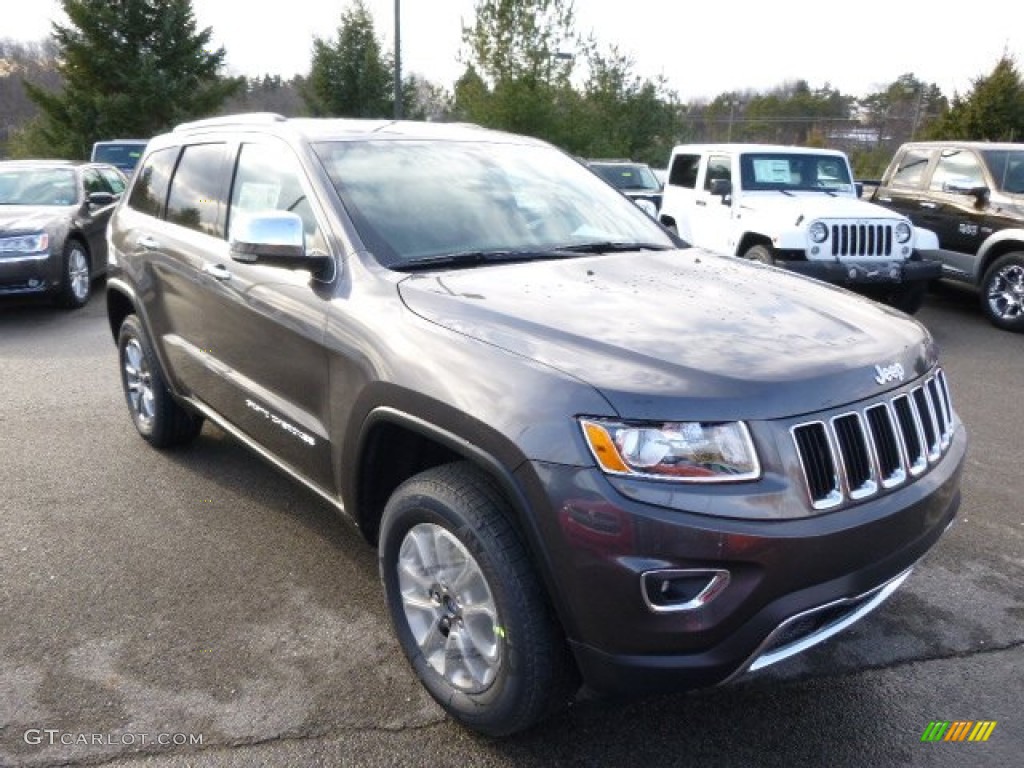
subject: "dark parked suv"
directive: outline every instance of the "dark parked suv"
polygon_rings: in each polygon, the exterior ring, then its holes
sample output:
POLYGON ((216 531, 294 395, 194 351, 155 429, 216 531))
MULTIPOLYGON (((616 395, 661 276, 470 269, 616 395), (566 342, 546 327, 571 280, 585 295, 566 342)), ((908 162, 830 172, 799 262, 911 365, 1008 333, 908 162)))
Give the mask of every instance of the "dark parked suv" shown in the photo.
POLYGON ((540 141, 464 125, 292 119, 252 114, 191 123, 152 140, 112 221, 108 307, 128 409, 140 434, 157 449, 192 441, 208 419, 343 512, 377 548, 386 603, 401 646, 426 688, 453 717, 484 734, 506 734, 527 727, 571 698, 582 680, 600 691, 648 691, 712 685, 773 663, 829 637, 883 602, 956 516, 966 442, 932 338, 916 320, 848 293, 784 271, 688 248, 573 158, 540 141))
POLYGON ((907 143, 900 148, 872 196, 872 201, 903 213, 917 225, 933 230, 939 239, 940 250, 929 254, 942 262, 943 277, 979 287, 982 310, 994 325, 1011 331, 1024 332, 1024 144, 957 141, 907 143))

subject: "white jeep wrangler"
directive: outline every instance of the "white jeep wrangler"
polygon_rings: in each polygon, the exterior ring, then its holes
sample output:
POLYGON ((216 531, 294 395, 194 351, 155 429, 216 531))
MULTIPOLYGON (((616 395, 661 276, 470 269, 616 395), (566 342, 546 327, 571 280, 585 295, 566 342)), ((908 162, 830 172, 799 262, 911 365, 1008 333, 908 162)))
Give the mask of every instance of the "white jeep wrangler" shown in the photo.
POLYGON ((914 227, 906 217, 876 205, 859 200, 846 154, 833 150, 787 146, 723 144, 719 145, 678 145, 672 151, 658 219, 692 245, 779 266, 854 290, 913 314, 923 303, 928 281, 941 276, 941 265, 927 257, 939 244, 933 232, 914 227))

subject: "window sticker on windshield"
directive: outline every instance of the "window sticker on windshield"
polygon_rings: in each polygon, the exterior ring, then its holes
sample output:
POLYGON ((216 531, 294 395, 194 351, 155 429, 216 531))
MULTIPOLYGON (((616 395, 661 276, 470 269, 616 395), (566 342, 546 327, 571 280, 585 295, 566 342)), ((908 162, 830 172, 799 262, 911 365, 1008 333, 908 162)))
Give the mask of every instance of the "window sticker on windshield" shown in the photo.
POLYGON ((244 182, 241 187, 238 199, 238 205, 241 209, 251 211, 256 210, 277 209, 281 188, 278 184, 258 182, 244 182))
POLYGON ((759 159, 755 158, 752 163, 754 172, 754 178, 756 183, 779 183, 788 184, 792 183, 789 164, 788 160, 782 159, 759 159))

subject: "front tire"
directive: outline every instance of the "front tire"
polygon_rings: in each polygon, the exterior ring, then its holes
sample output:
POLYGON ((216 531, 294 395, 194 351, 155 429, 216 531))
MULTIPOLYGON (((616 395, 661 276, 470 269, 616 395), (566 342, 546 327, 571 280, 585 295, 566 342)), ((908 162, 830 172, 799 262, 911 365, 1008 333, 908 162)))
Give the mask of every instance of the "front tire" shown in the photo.
POLYGON ((751 247, 744 254, 744 258, 767 265, 775 265, 775 259, 771 249, 767 246, 758 244, 751 247))
POLYGON ((196 438, 201 431, 203 419, 187 410, 175 401, 165 383, 151 345, 136 315, 128 315, 121 324, 118 337, 118 351, 123 389, 130 414, 139 434, 155 448, 163 449, 185 444, 196 438))
POLYGON ((401 647, 425 688, 448 714, 466 727, 489 736, 503 736, 526 729, 556 709, 566 705, 579 684, 565 641, 512 521, 510 506, 492 481, 472 465, 462 462, 429 469, 402 484, 387 502, 381 526, 379 561, 389 613, 401 647))
POLYGON ((91 295, 91 272, 90 257, 83 244, 79 240, 71 239, 66 242, 62 257, 61 283, 56 296, 56 302, 59 306, 70 309, 76 309, 86 305, 91 295))
POLYGON ((982 281, 980 298, 982 310, 991 323, 998 327, 1015 332, 1024 332, 1024 252, 1010 252, 996 259, 986 272, 982 281))
POLYGON ((928 281, 919 281, 915 282, 902 284, 892 290, 886 298, 885 303, 907 314, 912 315, 918 312, 924 304, 928 290, 928 281))

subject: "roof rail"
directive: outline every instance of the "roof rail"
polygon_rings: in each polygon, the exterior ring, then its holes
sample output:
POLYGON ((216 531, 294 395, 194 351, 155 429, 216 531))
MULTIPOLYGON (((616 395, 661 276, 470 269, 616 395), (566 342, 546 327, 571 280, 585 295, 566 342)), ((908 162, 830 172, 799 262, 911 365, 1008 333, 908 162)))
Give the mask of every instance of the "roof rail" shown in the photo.
POLYGON ((207 118, 179 124, 173 128, 175 132, 192 130, 197 128, 236 125, 250 125, 267 124, 277 122, 283 122, 287 119, 280 114, 269 112, 252 112, 207 118))

